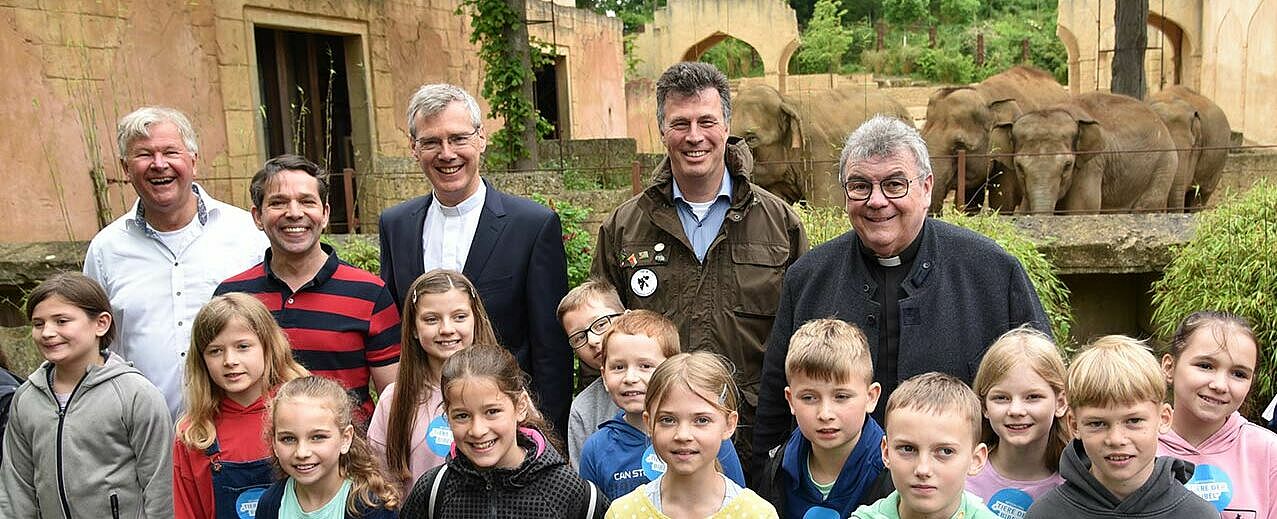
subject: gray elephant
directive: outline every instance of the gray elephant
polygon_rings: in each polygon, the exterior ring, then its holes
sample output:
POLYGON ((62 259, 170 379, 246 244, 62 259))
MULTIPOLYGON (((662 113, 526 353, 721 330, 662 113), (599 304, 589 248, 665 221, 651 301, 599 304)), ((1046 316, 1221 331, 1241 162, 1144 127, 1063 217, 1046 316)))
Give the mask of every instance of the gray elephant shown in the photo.
POLYGON ((966 187, 964 195, 968 207, 980 207, 987 192, 987 206, 1005 212, 1015 210, 1021 198, 1015 178, 1002 174, 1011 170, 1006 159, 990 160, 985 154, 1007 151, 991 149, 988 135, 995 125, 1010 122, 1023 113, 1036 110, 1066 100, 1067 94, 1062 86, 1047 72, 1029 66, 1017 66, 990 77, 976 85, 940 89, 929 98, 925 123, 922 134, 927 143, 935 177, 932 193, 931 211, 939 214, 950 191, 956 190, 957 154, 960 149, 966 151, 965 170, 966 187))
POLYGON ((774 88, 764 85, 744 86, 732 101, 731 133, 744 139, 753 153, 756 164, 752 177, 754 182, 792 203, 802 199, 819 206, 845 206, 845 195, 835 176, 836 162, 844 139, 863 122, 876 114, 892 115, 912 123, 912 119, 902 105, 887 95, 856 87, 846 87, 796 96, 784 96, 774 88))
POLYGON ((1231 129, 1224 111, 1209 99, 1186 87, 1175 85, 1149 96, 1146 102, 1159 116, 1167 127, 1179 152, 1179 166, 1168 196, 1168 207, 1172 209, 1197 208, 1205 205, 1215 190, 1226 161, 1231 135, 1231 129))
POLYGON ((1168 194, 1178 166, 1178 159, 1170 133, 1154 111, 1134 98, 1102 92, 1093 92, 1072 97, 1063 104, 1024 114, 1011 123, 1000 124, 990 133, 992 146, 1015 152, 1013 163, 1016 178, 1025 189, 1024 211, 1035 213, 1049 213, 1054 211, 1153 210, 1165 208, 1168 194))

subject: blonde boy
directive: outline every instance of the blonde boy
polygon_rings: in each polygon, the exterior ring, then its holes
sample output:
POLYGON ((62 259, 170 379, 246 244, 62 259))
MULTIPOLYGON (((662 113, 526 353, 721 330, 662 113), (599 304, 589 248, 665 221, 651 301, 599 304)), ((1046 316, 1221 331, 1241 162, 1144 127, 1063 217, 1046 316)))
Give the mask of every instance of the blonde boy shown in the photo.
POLYGON ((872 379, 872 364, 865 336, 857 327, 837 319, 815 319, 804 324, 791 337, 785 363, 786 385, 784 394, 798 425, 787 442, 769 452, 769 462, 759 482, 764 497, 776 505, 785 517, 805 518, 810 513, 837 513, 837 517, 847 517, 858 505, 877 501, 884 476, 880 446, 884 431, 869 414, 876 408, 881 389, 872 379))
POLYGON ((852 517, 864 519, 996 519, 979 498, 964 491, 966 478, 978 473, 987 459, 987 447, 980 442, 982 411, 979 398, 968 386, 953 376, 932 372, 915 376, 902 383, 889 397, 884 417, 886 429, 881 445, 881 453, 896 490, 887 497, 856 510, 852 517))
MULTIPOLYGON (((561 301, 555 313, 568 336, 568 341, 581 363, 583 376, 597 375, 602 363, 602 336, 610 328, 611 320, 626 312, 614 287, 602 280, 592 278, 569 291, 561 301)), ((574 469, 578 467, 581 451, 586 438, 603 423, 617 413, 619 409, 608 395, 601 377, 597 377, 577 395, 571 403, 567 435, 568 458, 574 469)))
POLYGON ((1026 518, 1048 518, 1067 517, 1071 519, 1132 517, 1150 519, 1171 519, 1219 518, 1219 511, 1182 485, 1192 474, 1192 464, 1169 457, 1157 457, 1158 437, 1170 428, 1172 409, 1165 401, 1165 376, 1156 359, 1142 342, 1128 337, 1114 335, 1097 340, 1074 359, 1069 369, 1067 384, 1070 408, 1065 418, 1076 438, 1062 455, 1059 471, 1066 482, 1040 498, 1029 509, 1026 518))
MULTIPOLYGON (((620 411, 588 437, 582 449, 579 471, 582 477, 596 484, 611 500, 615 500, 664 473, 664 465, 652 450, 642 418, 646 396, 647 382, 657 366, 680 351, 678 331, 674 324, 661 314, 647 310, 634 310, 614 319, 609 330, 602 336, 603 356, 602 378, 609 394, 620 411)), ((744 486, 743 471, 730 440, 725 440, 717 455, 724 474, 739 485, 744 486)))

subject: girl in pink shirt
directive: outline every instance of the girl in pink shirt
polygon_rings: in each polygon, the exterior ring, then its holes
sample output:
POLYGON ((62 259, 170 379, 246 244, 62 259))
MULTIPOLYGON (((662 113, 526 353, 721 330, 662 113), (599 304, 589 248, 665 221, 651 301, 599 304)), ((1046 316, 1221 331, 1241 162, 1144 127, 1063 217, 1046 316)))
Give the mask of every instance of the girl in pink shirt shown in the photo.
POLYGON ((983 358, 972 387, 981 399, 985 418, 983 440, 990 448, 989 460, 978 474, 967 479, 966 489, 981 498, 995 515, 1003 519, 1021 518, 1037 498, 1064 482, 1057 469, 1061 453, 1071 438, 1062 419, 1067 409, 1065 394, 1065 367, 1061 355, 1049 337, 1028 326, 1009 331, 993 343, 983 358))
POLYGON ((448 423, 444 420, 439 384, 442 363, 453 354, 476 343, 497 344, 491 322, 474 286, 462 273, 445 269, 436 269, 419 276, 406 295, 402 311, 402 348, 397 380, 382 392, 371 421, 368 436, 373 449, 392 475, 391 480, 400 487, 400 495, 407 496, 416 479, 429 470, 443 463, 453 440, 448 423))
POLYGON ((1256 371, 1259 353, 1256 336, 1244 318, 1226 312, 1202 311, 1188 316, 1179 326, 1161 363, 1173 390, 1174 412, 1171 431, 1160 436, 1159 453, 1192 462, 1196 465, 1193 477, 1184 485, 1215 506, 1224 518, 1277 519, 1277 435, 1258 425, 1248 421, 1237 411, 1248 395, 1256 371))

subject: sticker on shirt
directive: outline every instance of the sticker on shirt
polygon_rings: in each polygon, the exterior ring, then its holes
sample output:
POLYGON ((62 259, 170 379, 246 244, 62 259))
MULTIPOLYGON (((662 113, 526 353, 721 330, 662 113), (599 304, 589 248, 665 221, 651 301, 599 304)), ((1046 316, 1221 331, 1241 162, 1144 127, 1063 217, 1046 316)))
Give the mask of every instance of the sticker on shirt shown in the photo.
POLYGON ((252 488, 239 494, 235 503, 235 510, 239 519, 255 519, 259 501, 261 497, 265 492, 267 488, 252 488))
POLYGON ((444 457, 450 452, 453 442, 453 434, 444 416, 441 415, 432 420, 427 427, 426 440, 429 449, 437 456, 444 457))
POLYGON ((1197 465, 1192 478, 1183 485, 1191 491, 1210 503, 1217 510, 1223 512, 1232 499, 1233 495, 1233 486, 1230 478, 1221 468, 1207 464, 1197 465))
POLYGON ((838 511, 824 507, 812 507, 805 512, 802 519, 841 519, 841 515, 838 511))
POLYGON ((649 445, 643 453, 641 459, 641 463, 644 474, 650 481, 654 481, 664 473, 667 469, 667 465, 654 451, 653 446, 649 445))
POLYGON ((1013 488, 1005 488, 993 494, 987 504, 988 508, 997 516, 1002 519, 1023 519, 1034 500, 1031 495, 1019 489, 1013 488))
POLYGON ((634 272, 630 280, 631 289, 634 294, 640 297, 646 297, 650 296, 656 291, 658 284, 658 280, 656 275, 651 269, 643 268, 634 272))

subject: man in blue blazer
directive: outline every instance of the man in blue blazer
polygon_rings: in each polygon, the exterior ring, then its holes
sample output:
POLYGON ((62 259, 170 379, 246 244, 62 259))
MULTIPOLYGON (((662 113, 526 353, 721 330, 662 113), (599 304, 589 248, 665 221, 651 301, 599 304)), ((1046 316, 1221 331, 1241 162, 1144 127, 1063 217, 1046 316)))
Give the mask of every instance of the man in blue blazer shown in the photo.
MULTIPOLYGON (((492 321, 498 340, 515 355, 524 371, 531 377, 531 388, 539 408, 562 436, 566 426, 572 386, 572 354, 554 311, 567 290, 567 272, 560 220, 556 213, 528 199, 503 193, 481 178, 478 172, 487 140, 481 129, 482 117, 476 100, 461 88, 446 83, 422 86, 410 100, 407 118, 413 153, 434 191, 385 210, 380 217, 381 276, 401 307, 414 280, 429 269, 447 268, 463 272, 475 285, 492 321)), ((403 326, 416 326, 414 321, 405 321, 403 326)))

